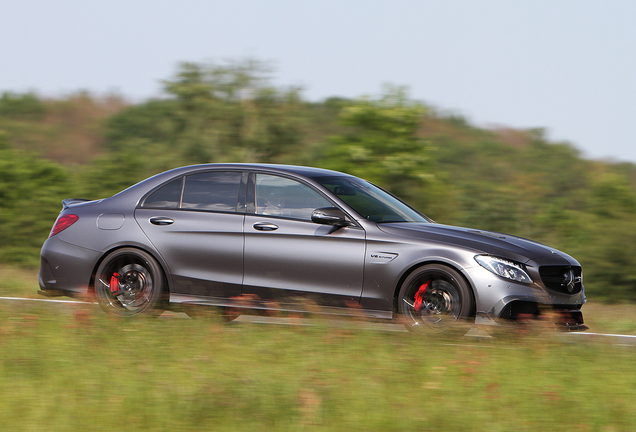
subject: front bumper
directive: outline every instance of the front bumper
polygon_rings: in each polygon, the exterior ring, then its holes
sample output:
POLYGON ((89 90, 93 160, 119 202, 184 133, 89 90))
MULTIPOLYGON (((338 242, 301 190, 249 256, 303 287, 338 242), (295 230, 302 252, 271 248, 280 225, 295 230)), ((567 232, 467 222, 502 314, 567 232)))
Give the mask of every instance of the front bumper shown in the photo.
POLYGON ((537 283, 529 285, 507 280, 495 275, 481 267, 472 267, 465 270, 464 274, 475 288, 476 312, 476 323, 495 325, 512 321, 522 321, 532 319, 550 319, 557 328, 568 331, 579 331, 587 329, 580 309, 585 302, 584 289, 574 295, 568 295, 551 291, 537 283))

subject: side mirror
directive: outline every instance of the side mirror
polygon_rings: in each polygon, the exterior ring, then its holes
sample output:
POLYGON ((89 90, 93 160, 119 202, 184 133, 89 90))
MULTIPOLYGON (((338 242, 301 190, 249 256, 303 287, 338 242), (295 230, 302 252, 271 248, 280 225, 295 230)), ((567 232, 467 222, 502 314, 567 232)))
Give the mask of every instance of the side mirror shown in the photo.
POLYGON ((312 222, 319 224, 331 225, 338 226, 348 226, 353 224, 347 220, 345 213, 341 210, 337 208, 333 207, 326 207, 324 208, 319 208, 313 211, 311 216, 312 222))

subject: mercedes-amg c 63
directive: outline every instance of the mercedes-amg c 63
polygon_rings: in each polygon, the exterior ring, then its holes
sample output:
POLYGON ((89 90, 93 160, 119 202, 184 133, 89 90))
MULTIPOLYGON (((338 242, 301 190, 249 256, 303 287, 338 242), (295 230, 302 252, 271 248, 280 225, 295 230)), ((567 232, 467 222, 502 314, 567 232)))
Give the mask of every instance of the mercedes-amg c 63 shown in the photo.
POLYGON ((319 305, 321 312, 339 314, 355 309, 357 313, 376 318, 402 317, 408 328, 434 332, 448 330, 461 320, 486 324, 502 323, 519 317, 550 316, 557 326, 569 330, 585 330, 580 309, 585 301, 581 265, 567 254, 536 242, 510 235, 438 224, 383 189, 360 178, 330 170, 293 166, 250 164, 211 164, 178 168, 151 177, 111 197, 93 201, 77 199, 64 200, 63 208, 42 248, 39 281, 42 295, 94 296, 105 311, 120 315, 153 314, 190 305, 210 306, 238 310, 256 309, 297 310, 304 301, 319 305))

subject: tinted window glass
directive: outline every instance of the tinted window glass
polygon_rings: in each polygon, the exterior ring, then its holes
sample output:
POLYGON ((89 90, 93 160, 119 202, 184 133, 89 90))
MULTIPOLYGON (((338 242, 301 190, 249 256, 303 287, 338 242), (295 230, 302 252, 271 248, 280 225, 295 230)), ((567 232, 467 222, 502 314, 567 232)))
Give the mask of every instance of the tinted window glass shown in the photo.
POLYGON ((178 208, 182 189, 182 178, 173 181, 160 188, 147 197, 141 207, 158 208, 178 208))
POLYGON ((181 209, 191 209, 230 212, 236 212, 238 198, 242 175, 241 172, 208 172, 204 173, 190 175, 186 177, 181 209))
POLYGON ((323 177, 315 179, 331 191, 365 218, 372 221, 381 223, 394 222, 431 222, 431 220, 416 211, 398 199, 367 181, 351 177, 323 177))
POLYGON ((277 176, 261 174, 257 174, 256 179, 256 202, 257 204, 256 213, 261 215, 285 217, 310 221, 312 212, 317 208, 326 207, 331 207, 332 205, 329 201, 317 192, 305 185, 296 181, 277 176))

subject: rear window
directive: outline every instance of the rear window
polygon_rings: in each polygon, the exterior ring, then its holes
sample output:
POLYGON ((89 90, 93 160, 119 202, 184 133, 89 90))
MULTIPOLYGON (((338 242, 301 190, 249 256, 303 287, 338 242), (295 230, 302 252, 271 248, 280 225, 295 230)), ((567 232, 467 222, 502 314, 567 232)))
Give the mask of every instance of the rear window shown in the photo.
POLYGON ((181 178, 174 180, 158 189, 147 197, 144 201, 141 207, 146 208, 156 208, 175 209, 179 207, 182 189, 183 179, 181 176, 181 178))
POLYGON ((186 177, 181 208, 186 209, 229 212, 236 212, 241 181, 242 172, 207 172, 205 173, 194 174, 186 177))
POLYGON ((212 211, 225 212, 236 212, 242 176, 241 172, 214 171, 194 174, 176 179, 166 184, 150 194, 141 205, 142 208, 175 209, 212 211))

